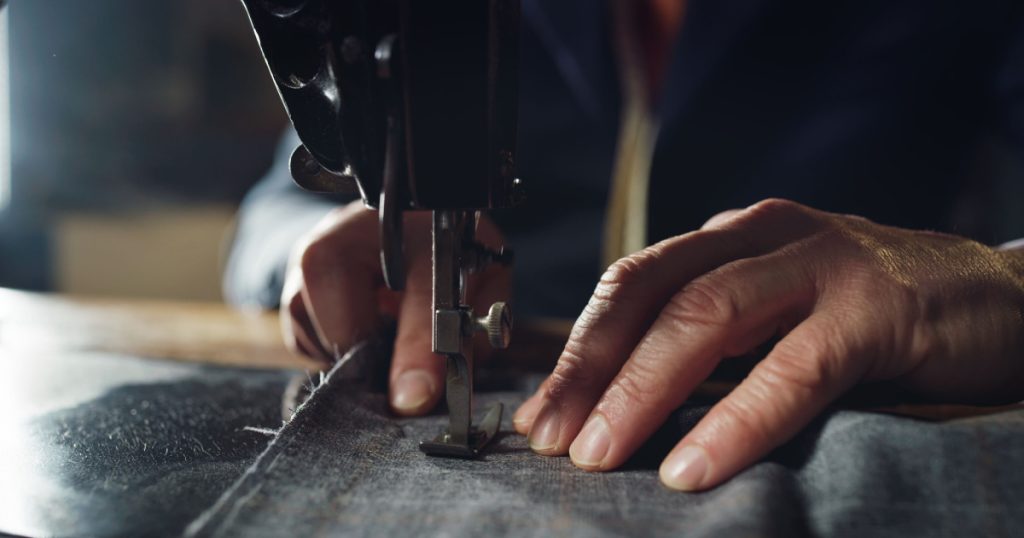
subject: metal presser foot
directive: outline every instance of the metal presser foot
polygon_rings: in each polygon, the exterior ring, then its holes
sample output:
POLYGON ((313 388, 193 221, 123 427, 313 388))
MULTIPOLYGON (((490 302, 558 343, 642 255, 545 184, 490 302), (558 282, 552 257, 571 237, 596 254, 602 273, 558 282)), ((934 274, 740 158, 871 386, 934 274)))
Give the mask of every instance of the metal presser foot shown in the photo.
POLYGON ((492 347, 503 349, 509 344, 512 321, 511 311, 506 303, 498 302, 491 306, 487 315, 477 319, 465 302, 465 284, 468 273, 481 269, 489 263, 510 263, 512 257, 507 253, 487 250, 475 241, 476 216, 464 211, 434 211, 433 227, 433 352, 445 355, 447 364, 446 395, 449 412, 449 427, 434 439, 420 443, 420 450, 431 456, 474 458, 496 435, 500 427, 503 408, 499 402, 491 406, 481 422, 475 428, 472 423, 473 377, 472 337, 475 331, 485 331, 492 347))
POLYGON ((465 361, 448 357, 447 397, 450 416, 449 427, 432 440, 420 442, 420 450, 429 455, 434 456, 465 458, 475 458, 480 452, 495 436, 499 429, 503 412, 503 404, 496 403, 489 407, 482 421, 475 427, 471 423, 472 392, 467 380, 471 380, 471 376, 464 377, 465 369, 454 363, 458 362, 467 365, 465 361))

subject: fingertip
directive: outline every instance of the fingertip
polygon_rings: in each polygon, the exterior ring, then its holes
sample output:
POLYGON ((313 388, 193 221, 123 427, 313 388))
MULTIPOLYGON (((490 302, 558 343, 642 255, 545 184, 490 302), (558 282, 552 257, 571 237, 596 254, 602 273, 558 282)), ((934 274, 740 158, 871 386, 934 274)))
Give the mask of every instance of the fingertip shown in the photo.
POLYGON ((438 384, 431 372, 419 369, 412 369, 401 373, 394 380, 391 387, 391 407, 394 412, 403 416, 416 416, 424 414, 432 409, 438 400, 438 384))
POLYGON ((535 395, 527 400, 517 409, 512 420, 515 429, 519 434, 527 435, 541 407, 542 400, 539 395, 535 395))
POLYGON ((663 462, 659 469, 659 478, 666 487, 678 491, 698 491, 710 487, 709 480, 711 473, 711 461, 708 453, 703 446, 695 444, 685 444, 678 447, 669 454, 663 462))
POLYGON ((561 423, 559 409, 549 401, 542 406, 529 430, 528 443, 531 449, 538 454, 549 456, 559 456, 567 453, 568 447, 560 446, 561 423))
POLYGON ((595 413, 586 423, 569 448, 569 455, 574 464, 581 469, 589 471, 597 471, 604 470, 610 467, 607 463, 607 459, 611 443, 611 431, 607 421, 601 413, 595 413))
POLYGON ((530 428, 532 424, 532 419, 522 419, 514 416, 513 421, 513 427, 515 431, 519 434, 524 435, 528 435, 530 428))
POLYGON ((669 488, 684 491, 700 491, 719 485, 760 460, 777 447, 791 439, 834 399, 858 379, 857 362, 843 356, 805 352, 817 345, 804 340, 820 334, 821 329, 815 324, 828 322, 829 318, 818 316, 803 322, 783 339, 726 398, 717 403, 666 458, 659 470, 661 481, 669 488), (826 370, 822 363, 836 366, 826 370))

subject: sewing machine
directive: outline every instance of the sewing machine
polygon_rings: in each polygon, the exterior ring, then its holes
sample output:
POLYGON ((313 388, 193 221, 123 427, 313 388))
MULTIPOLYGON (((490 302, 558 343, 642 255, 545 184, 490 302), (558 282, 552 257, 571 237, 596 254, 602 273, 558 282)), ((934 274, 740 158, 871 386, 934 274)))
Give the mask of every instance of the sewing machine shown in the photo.
POLYGON ((473 427, 473 332, 485 331, 493 348, 508 347, 513 316, 507 303, 497 302, 479 319, 465 301, 467 275, 491 263, 511 264, 511 251, 487 249, 474 238, 480 210, 514 206, 522 197, 522 186, 515 174, 519 0, 447 0, 441 3, 408 0, 243 0, 272 76, 302 144, 293 153, 290 164, 293 177, 301 187, 315 191, 359 195, 366 205, 379 210, 383 279, 392 290, 402 289, 405 279, 402 228, 404 210, 432 210, 433 302, 432 351, 447 357, 446 397, 450 416, 448 430, 419 446, 427 455, 474 457, 496 434, 503 410, 500 404, 491 407, 479 426, 473 427))

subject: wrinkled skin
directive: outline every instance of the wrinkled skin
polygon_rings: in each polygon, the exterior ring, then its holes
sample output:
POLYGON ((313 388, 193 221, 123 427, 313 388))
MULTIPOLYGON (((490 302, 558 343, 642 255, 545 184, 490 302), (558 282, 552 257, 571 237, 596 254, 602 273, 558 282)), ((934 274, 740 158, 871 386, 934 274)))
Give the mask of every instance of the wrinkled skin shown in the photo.
MULTIPOLYGON (((661 466, 661 481, 673 489, 700 490, 718 485, 793 436, 832 401, 859 382, 890 381, 921 397, 968 403, 1000 403, 1024 400, 1024 250, 998 250, 955 236, 885 227, 858 217, 826 213, 783 200, 766 200, 746 209, 718 214, 700 230, 666 240, 614 263, 603 276, 574 329, 554 371, 515 415, 514 424, 540 455, 569 455, 580 468, 599 471, 618 468, 723 359, 747 353, 774 336, 781 339, 745 380, 680 441, 661 466)), ((342 348, 365 330, 380 282, 373 217, 350 205, 329 217, 297 251, 283 299, 282 318, 294 349, 327 358, 326 350, 342 348)), ((444 363, 429 356, 429 251, 410 251, 409 290, 393 300, 399 311, 399 333, 392 376, 392 406, 404 415, 426 412, 438 401, 444 363), (423 384, 399 382, 410 370, 423 384), (419 386, 426 399, 402 395, 419 386)), ((497 269, 472 283, 472 297, 481 305, 507 291, 508 275, 497 269)), ((408 246, 430 244, 419 236, 430 229, 414 217, 407 221, 408 246)), ((480 234, 500 243, 496 229, 486 223, 480 234)))

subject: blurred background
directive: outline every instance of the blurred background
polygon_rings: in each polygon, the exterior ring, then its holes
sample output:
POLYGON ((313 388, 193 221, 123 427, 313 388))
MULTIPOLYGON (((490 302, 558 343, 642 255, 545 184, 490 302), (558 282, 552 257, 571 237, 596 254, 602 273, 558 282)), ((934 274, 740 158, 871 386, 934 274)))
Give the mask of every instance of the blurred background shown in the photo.
MULTIPOLYGON (((267 169, 286 120, 240 0, 180 0, 176 2, 141 2, 134 0, 15 0, 0 16, 0 287, 107 296, 215 300, 221 299, 220 275, 231 238, 234 213, 241 198, 267 169)), ((983 241, 996 242, 1024 235, 1024 163, 1003 141, 986 145, 975 184, 964 193, 957 228, 983 241)))
POLYGON ((183 0, 175 2, 141 2, 130 0, 31 0, 9 4, 0 23, 0 164, 0 230, 0 287, 112 296, 220 300, 220 272, 230 239, 234 212, 242 196, 269 166, 274 147, 287 121, 239 0, 183 0))

